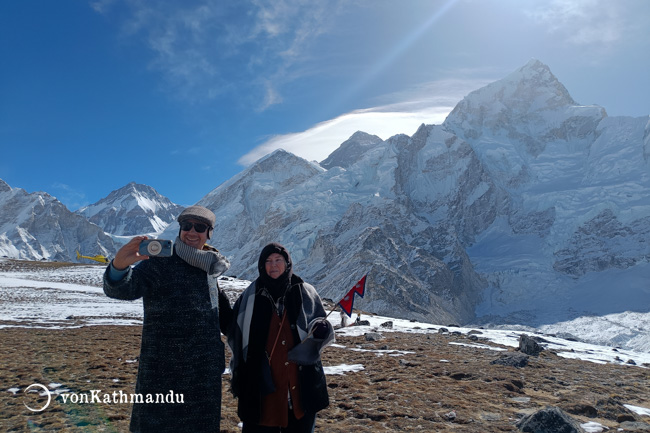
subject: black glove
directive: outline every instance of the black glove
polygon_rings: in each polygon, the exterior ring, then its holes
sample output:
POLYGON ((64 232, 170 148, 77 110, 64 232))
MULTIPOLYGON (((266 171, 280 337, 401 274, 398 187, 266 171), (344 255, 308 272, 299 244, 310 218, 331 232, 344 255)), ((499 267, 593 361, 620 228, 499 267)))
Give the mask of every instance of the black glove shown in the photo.
POLYGON ((319 339, 323 339, 327 337, 329 331, 329 327, 327 323, 324 321, 318 321, 320 322, 316 322, 313 326, 313 334, 312 332, 313 337, 319 339))

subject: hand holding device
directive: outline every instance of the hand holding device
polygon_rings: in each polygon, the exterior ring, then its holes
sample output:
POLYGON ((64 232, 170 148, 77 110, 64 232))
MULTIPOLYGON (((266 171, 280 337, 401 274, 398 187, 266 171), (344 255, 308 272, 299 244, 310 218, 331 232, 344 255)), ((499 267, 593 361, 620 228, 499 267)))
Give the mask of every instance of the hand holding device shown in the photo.
POLYGON ((173 243, 171 240, 155 239, 146 239, 140 243, 138 252, 141 256, 158 257, 168 257, 172 255, 173 251, 173 243))

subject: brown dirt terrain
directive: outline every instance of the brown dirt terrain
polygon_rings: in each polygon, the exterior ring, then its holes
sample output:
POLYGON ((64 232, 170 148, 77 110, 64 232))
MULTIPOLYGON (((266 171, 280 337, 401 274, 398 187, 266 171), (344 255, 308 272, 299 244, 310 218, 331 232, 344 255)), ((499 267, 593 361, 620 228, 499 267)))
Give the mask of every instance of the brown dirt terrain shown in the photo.
MULTIPOLYGON (((615 431, 626 421, 649 422, 648 418, 630 412, 622 404, 646 407, 650 405, 650 370, 639 366, 606 365, 562 358, 545 350, 539 357, 530 357, 528 365, 522 368, 490 364, 504 353, 448 344, 452 341, 469 342, 468 337, 451 333, 430 335, 387 332, 381 341, 369 342, 363 337, 338 337, 337 346, 327 348, 323 355, 323 365, 362 364, 365 370, 328 376, 331 405, 318 416, 317 432, 518 432, 515 422, 525 414, 550 406, 558 406, 580 422, 596 421, 615 431), (390 350, 409 351, 400 356, 390 350)), ((0 390, 0 432, 127 432, 130 413, 130 404, 75 404, 54 399, 45 411, 37 413, 26 410, 24 403, 38 409, 47 400, 22 392, 28 385, 58 383, 75 393, 88 393, 99 388, 104 393, 120 392, 131 393, 134 389, 140 343, 140 327, 96 326, 61 330, 10 328, 0 330, 2 340, 0 390), (14 395, 9 388, 21 388, 14 395)), ((224 383, 222 432, 239 432, 236 404, 232 397, 226 379, 224 383)))
MULTIPOLYGON (((563 358, 548 350, 535 357, 529 357, 527 366, 519 368, 491 363, 514 349, 503 347, 507 352, 475 348, 476 337, 455 332, 422 334, 378 331, 385 337, 378 341, 368 341, 362 336, 353 337, 337 335, 337 344, 323 351, 323 365, 330 366, 361 364, 365 369, 340 375, 327 375, 331 406, 318 414, 317 431, 338 433, 363 432, 517 432, 516 422, 524 416, 549 406, 559 407, 580 423, 597 422, 614 431, 650 431, 650 417, 632 413, 623 404, 650 408, 650 366, 602 364, 563 358), (471 343, 473 347, 449 343, 471 343)), ((128 394, 134 392, 140 346, 141 327, 137 326, 86 326, 66 329, 24 328, 0 328, 0 432, 127 432, 131 408, 129 403, 108 404, 63 402, 61 397, 55 398, 43 412, 33 412, 24 407, 41 408, 47 399, 24 390, 32 384, 42 384, 52 389, 66 389, 78 395, 101 389, 102 396, 121 392, 128 394)), ((239 433, 236 405, 224 376, 222 432, 239 433)), ((0 271, 53 266, 71 266, 19 261, 1 261, 0 271)), ((479 339, 478 343, 499 348, 496 344, 479 339)))

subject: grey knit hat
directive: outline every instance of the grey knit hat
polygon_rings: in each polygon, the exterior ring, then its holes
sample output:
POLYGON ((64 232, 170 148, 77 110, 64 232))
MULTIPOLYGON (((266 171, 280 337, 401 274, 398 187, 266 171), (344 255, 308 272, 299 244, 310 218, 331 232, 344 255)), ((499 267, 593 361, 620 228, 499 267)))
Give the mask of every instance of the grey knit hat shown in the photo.
POLYGON ((203 222, 209 226, 208 235, 209 239, 216 222, 216 217, 214 213, 208 209, 202 206, 197 205, 189 206, 189 207, 182 211, 176 220, 180 223, 185 220, 190 219, 194 219, 203 222))

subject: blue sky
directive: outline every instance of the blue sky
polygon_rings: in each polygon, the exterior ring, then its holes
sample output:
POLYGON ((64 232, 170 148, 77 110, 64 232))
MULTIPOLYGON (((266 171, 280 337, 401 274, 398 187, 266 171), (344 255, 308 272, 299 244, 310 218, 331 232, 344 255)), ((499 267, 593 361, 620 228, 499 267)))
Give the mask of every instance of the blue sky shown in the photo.
POLYGON ((48 191, 72 210, 95 202, 132 181, 149 185, 178 204, 191 204, 265 154, 280 147, 305 158, 320 161, 358 129, 386 139, 397 133, 412 135, 421 123, 440 124, 453 106, 469 92, 504 77, 534 58, 548 65, 578 103, 603 105, 610 116, 647 116, 650 112, 650 2, 643 0, 403 0, 248 0, 226 1, 188 0, 167 1, 117 0, 75 1, 0 1, 0 180, 29 192, 48 191))

